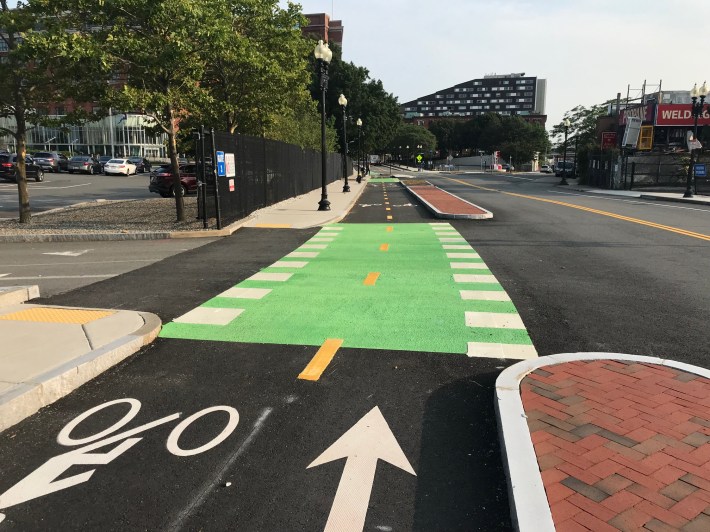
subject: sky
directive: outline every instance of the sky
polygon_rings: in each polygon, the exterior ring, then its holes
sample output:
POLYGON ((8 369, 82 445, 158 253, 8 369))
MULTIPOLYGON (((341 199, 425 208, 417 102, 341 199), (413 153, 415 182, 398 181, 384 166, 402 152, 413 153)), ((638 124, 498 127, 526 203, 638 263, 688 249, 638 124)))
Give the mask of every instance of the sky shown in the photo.
POLYGON ((648 92, 656 92, 660 81, 664 90, 690 90, 696 81, 699 87, 710 75, 710 0, 321 0, 300 0, 304 13, 327 13, 344 25, 343 54, 345 60, 367 68, 372 78, 382 80, 384 87, 402 103, 487 74, 525 73, 530 76, 547 79, 547 129, 560 122, 565 112, 579 105, 590 106, 613 98, 620 92, 625 99, 630 84, 632 97, 638 97, 646 79, 648 92))

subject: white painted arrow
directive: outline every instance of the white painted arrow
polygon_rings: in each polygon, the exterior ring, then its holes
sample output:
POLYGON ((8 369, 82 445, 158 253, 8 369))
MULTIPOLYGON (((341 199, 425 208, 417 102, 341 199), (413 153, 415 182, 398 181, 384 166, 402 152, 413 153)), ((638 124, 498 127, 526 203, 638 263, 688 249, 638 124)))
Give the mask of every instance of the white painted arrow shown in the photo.
POLYGON ((11 274, 8 273, 4 273, 6 274, 0 274, 0 278, 5 277, 11 274))
POLYGON ((87 250, 76 251, 54 252, 47 252, 42 254, 49 255, 64 256, 77 257, 82 255, 92 250, 90 249, 85 249, 87 250))
POLYGON ((378 460, 383 460, 416 476, 415 472, 407 459, 378 407, 375 407, 308 466, 310 468, 343 458, 347 459, 344 469, 324 532, 363 531, 367 510, 372 489, 378 460))

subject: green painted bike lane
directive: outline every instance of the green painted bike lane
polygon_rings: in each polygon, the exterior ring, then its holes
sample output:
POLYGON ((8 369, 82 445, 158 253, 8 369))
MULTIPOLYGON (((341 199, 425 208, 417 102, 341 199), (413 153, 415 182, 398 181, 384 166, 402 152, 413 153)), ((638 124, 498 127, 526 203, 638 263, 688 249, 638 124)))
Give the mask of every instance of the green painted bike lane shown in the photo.
POLYGON ((326 339, 342 339, 345 347, 470 354, 470 344, 513 345, 533 349, 525 327, 495 323, 491 326, 476 326, 482 317, 485 325, 491 316, 519 318, 515 307, 470 245, 447 223, 430 224, 338 224, 326 227, 295 251, 224 293, 207 301, 199 308, 164 326, 161 337, 234 342, 321 346, 326 339), (212 314, 222 317, 218 324, 212 324, 212 314), (367 277, 376 279, 373 284, 366 284, 367 277))

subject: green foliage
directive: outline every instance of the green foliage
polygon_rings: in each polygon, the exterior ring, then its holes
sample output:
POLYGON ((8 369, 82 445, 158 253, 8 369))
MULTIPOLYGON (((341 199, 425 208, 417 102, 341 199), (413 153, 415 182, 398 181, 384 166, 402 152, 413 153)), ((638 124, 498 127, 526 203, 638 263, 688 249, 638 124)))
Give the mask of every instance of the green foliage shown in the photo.
POLYGON ((393 154, 403 160, 407 160, 411 159, 421 152, 426 158, 430 158, 437 147, 437 140, 434 134, 424 127, 411 124, 402 124, 397 131, 387 147, 388 152, 393 154))
POLYGON ((527 122, 519 116, 506 116, 490 113, 483 115, 479 115, 468 121, 463 122, 450 119, 439 120, 431 124, 430 130, 436 137, 443 154, 456 150, 482 150, 488 153, 499 150, 505 159, 522 162, 532 160, 536 152, 543 153, 547 152, 549 148, 549 140, 544 128, 537 124, 527 122))
MULTIPOLYGON (((401 115, 397 98, 385 90, 381 81, 370 78, 368 69, 342 60, 342 52, 338 44, 331 44, 333 58, 329 67, 329 79, 326 103, 326 112, 334 118, 338 137, 338 144, 342 147, 343 116, 342 109, 338 102, 339 94, 344 94, 348 101, 346 110, 347 118, 347 137, 351 142, 358 134, 356 122, 359 117, 362 121, 362 148, 365 153, 373 153, 382 152, 391 140, 402 123, 401 115)), ((311 93, 314 99, 320 100, 320 92, 315 62, 312 60, 312 72, 311 93)), ((313 43, 310 49, 312 54, 313 43)))

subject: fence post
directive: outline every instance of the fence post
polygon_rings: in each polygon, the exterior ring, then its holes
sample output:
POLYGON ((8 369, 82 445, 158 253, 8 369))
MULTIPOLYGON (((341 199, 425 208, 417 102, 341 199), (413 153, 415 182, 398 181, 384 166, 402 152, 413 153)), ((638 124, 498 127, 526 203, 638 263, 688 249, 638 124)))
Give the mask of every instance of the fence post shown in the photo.
POLYGON ((634 185, 634 181, 635 173, 636 162, 632 162, 631 165, 631 170, 630 185, 629 190, 632 190, 634 185))

